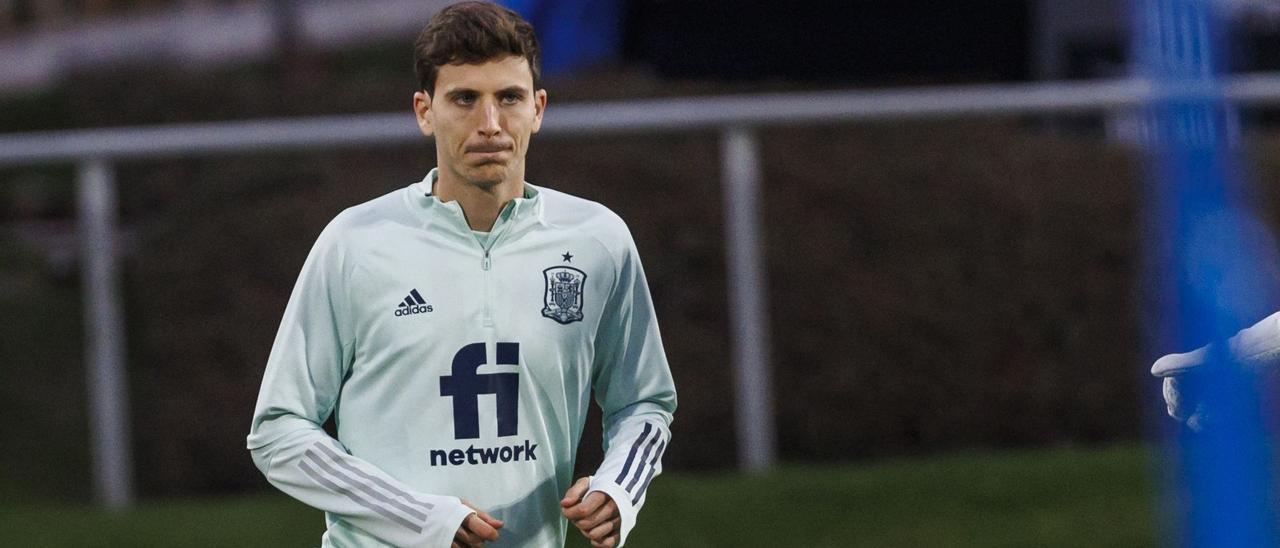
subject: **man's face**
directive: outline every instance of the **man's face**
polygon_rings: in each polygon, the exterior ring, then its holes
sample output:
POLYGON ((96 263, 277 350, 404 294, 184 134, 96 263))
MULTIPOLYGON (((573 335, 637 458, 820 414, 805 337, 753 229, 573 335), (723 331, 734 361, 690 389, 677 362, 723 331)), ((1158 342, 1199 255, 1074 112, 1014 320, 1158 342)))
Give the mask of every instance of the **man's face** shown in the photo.
POLYGON ((517 56, 509 56, 479 64, 451 64, 440 67, 432 97, 421 91, 414 94, 414 107, 423 135, 434 135, 439 168, 462 182, 489 189, 504 181, 523 182, 525 158, 531 135, 539 130, 546 101, 546 90, 534 90, 531 71, 526 58, 517 56))

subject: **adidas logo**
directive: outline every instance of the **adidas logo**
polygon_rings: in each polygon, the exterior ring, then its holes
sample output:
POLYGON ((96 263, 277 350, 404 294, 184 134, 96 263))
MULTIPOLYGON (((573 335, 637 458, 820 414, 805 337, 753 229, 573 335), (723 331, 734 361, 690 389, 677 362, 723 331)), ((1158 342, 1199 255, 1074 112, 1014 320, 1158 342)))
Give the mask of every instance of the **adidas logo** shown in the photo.
POLYGON ((423 313, 433 312, 433 306, 426 303, 415 287, 411 291, 399 305, 393 314, 397 317, 423 313))

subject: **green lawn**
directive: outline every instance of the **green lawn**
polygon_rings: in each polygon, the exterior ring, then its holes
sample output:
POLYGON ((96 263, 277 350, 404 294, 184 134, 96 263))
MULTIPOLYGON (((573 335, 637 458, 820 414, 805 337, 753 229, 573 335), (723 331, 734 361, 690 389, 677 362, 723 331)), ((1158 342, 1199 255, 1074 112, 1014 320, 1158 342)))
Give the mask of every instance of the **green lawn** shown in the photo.
MULTIPOLYGON (((1124 446, 1101 449, 1065 449, 1002 453, 979 453, 841 466, 785 466, 774 474, 754 479, 731 474, 666 474, 653 483, 648 504, 628 546, 1150 546, 1158 543, 1148 451, 1142 446, 1124 446)), ((321 514, 281 496, 264 495, 187 501, 148 501, 128 513, 112 514, 81 506, 58 505, 7 507, 0 501, 0 532, 22 546, 248 546, 279 547, 316 545, 322 528, 321 514)), ((569 546, 586 546, 572 533, 569 546)))

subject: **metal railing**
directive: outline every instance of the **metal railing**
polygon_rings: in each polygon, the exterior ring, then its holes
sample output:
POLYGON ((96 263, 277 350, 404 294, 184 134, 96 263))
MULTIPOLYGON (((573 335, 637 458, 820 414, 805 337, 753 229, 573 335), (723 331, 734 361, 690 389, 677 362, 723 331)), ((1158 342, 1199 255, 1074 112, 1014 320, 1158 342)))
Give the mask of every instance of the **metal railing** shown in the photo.
MULTIPOLYGON (((957 116, 1098 113, 1136 108, 1155 100, 1182 97, 1220 97, 1239 105, 1280 104, 1280 74, 1257 74, 1234 77, 1219 86, 1198 88, 1158 88, 1146 81, 1131 79, 1106 81, 962 86, 943 88, 744 95, 557 105, 550 106, 539 138, 573 135, 701 130, 721 132, 721 173, 725 205, 727 273, 740 468, 752 472, 770 469, 775 458, 769 331, 760 195, 762 174, 756 129, 767 125, 957 116)), ((29 133, 0 136, 0 167, 61 163, 78 164, 79 223, 86 316, 86 344, 96 492, 99 499, 113 509, 129 505, 133 497, 124 387, 125 365, 116 239, 114 162, 165 157, 401 144, 422 139, 410 112, 399 113, 29 133)))

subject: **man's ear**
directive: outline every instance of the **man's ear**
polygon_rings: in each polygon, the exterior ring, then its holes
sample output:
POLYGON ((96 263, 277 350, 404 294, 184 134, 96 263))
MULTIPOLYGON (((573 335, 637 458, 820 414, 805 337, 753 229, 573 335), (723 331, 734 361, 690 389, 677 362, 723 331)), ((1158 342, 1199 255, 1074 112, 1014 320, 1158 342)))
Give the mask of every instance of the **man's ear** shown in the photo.
POLYGON ((534 101, 535 119, 532 126, 532 133, 537 133, 539 130, 541 125, 547 102, 547 93, 545 89, 540 89, 535 92, 534 101))
POLYGON ((431 120, 431 97, 423 91, 414 92, 413 99, 413 108, 417 121, 418 126, 423 135, 429 137, 433 135, 433 128, 431 120))

